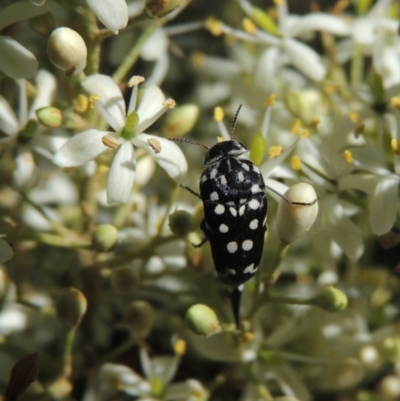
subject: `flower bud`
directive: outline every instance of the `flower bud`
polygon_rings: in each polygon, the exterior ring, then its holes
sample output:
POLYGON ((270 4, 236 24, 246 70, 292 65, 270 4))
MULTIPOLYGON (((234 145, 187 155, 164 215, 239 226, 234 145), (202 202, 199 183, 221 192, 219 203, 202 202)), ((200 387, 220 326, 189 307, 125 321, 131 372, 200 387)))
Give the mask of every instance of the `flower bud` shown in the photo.
POLYGON ((332 286, 328 286, 321 291, 315 298, 315 305, 320 307, 320 308, 330 312, 337 312, 343 310, 347 307, 347 303, 348 303, 346 295, 341 291, 337 289, 332 286))
POLYGON ((398 401, 400 398, 400 380, 398 376, 394 375, 388 375, 380 382, 379 387, 379 394, 382 398, 380 399, 387 401, 398 401))
POLYGON ((93 247, 100 252, 107 252, 111 250, 116 245, 118 238, 118 232, 117 228, 112 225, 107 224, 103 224, 96 227, 96 228, 93 234, 93 247))
POLYGON ((389 337, 385 338, 382 344, 382 349, 384 358, 388 361, 395 363, 400 361, 400 337, 396 336, 392 336, 394 337, 389 337))
POLYGON ((48 40, 47 51, 51 62, 57 67, 65 71, 66 75, 70 77, 79 73, 82 72, 86 65, 87 50, 86 45, 82 37, 75 31, 66 27, 62 27, 53 31, 48 40))
POLYGON ((153 308, 148 302, 144 301, 134 301, 129 305, 125 311, 124 320, 126 324, 136 339, 141 339, 147 337, 153 328, 155 321, 155 313, 153 308))
MULTIPOLYGON (((282 241, 288 244, 294 241, 300 237, 311 228, 318 214, 318 201, 311 205, 305 205, 291 204, 282 199, 278 206, 277 216, 276 221, 278 234, 282 241)), ((311 185, 304 183, 300 183, 294 185, 286 191, 284 195, 292 202, 310 203, 316 200, 317 196, 314 189, 311 185)))
POLYGON ((180 236, 184 236, 195 229, 195 225, 194 218, 191 214, 184 210, 178 210, 169 215, 169 224, 171 231, 175 234, 180 236))
POLYGON ((62 289, 55 306, 58 318, 64 323, 72 327, 77 327, 86 311, 87 307, 87 301, 85 297, 82 292, 74 288, 71 287, 69 288, 62 289))
POLYGON ((205 305, 201 304, 197 304, 191 307, 190 307, 186 314, 186 319, 185 317, 186 324, 190 330, 196 334, 204 336, 210 336, 219 333, 221 330, 221 326, 218 318, 216 314, 212 309, 205 305))
POLYGON ((63 116, 62 111, 54 107, 42 107, 44 108, 40 108, 35 111, 38 121, 43 125, 47 127, 56 128, 61 126, 63 122, 63 116))
POLYGON ((165 16, 175 9, 179 7, 181 3, 181 0, 146 0, 145 5, 145 11, 148 16, 152 18, 161 18, 165 16))
POLYGON ((251 144, 250 151, 250 160, 257 165, 261 164, 265 156, 266 146, 266 142, 264 137, 261 132, 260 132, 255 135, 251 144))
POLYGON ((199 109, 197 105, 187 104, 176 108, 168 114, 165 124, 163 128, 169 137, 176 137, 184 135, 190 131, 191 131, 196 122, 198 118, 199 113, 199 109))
POLYGON ((140 280, 138 274, 130 267, 126 266, 122 266, 113 270, 112 274, 110 279, 112 288, 119 294, 126 294, 131 292, 139 286, 140 280))

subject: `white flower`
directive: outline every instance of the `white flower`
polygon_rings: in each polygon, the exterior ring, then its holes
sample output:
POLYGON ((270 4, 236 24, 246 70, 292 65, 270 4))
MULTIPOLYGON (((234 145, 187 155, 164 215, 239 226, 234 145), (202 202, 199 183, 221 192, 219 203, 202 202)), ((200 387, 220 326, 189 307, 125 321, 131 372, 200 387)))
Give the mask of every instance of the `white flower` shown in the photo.
POLYGON ((6 99, 0 96, 0 130, 4 132, 7 136, 0 140, 1 144, 12 147, 17 147, 17 153, 15 159, 16 165, 13 174, 13 184, 18 188, 25 188, 30 186, 38 173, 31 150, 33 140, 38 134, 34 123, 32 128, 28 128, 31 121, 36 119, 35 109, 51 105, 56 87, 56 82, 54 76, 45 70, 40 70, 36 77, 37 94, 28 111, 27 104, 26 84, 25 80, 18 80, 20 94, 18 108, 18 118, 10 106, 6 99))
POLYGON ((132 396, 137 397, 138 401, 148 401, 165 400, 172 401, 177 400, 200 401, 204 401, 208 399, 208 393, 201 383, 193 379, 189 379, 184 382, 170 384, 175 376, 180 360, 178 355, 167 357, 156 357, 151 359, 146 351, 143 347, 139 349, 141 365, 145 378, 140 376, 127 366, 109 363, 105 364, 101 367, 99 376, 101 385, 100 393, 102 394, 114 391, 122 391, 132 396))
POLYGON ((128 22, 128 8, 125 0, 86 0, 88 5, 94 12, 97 16, 100 21, 115 34, 117 35, 119 30, 125 28, 128 22))
POLYGON ((137 76, 131 80, 133 89, 128 109, 126 112, 123 96, 118 86, 110 77, 98 73, 87 78, 82 85, 91 94, 99 97, 96 106, 109 124, 116 132, 107 132, 91 129, 83 132, 71 138, 56 152, 53 162, 61 167, 72 167, 82 165, 106 152, 110 151, 110 148, 117 149, 110 169, 107 186, 107 195, 108 203, 122 203, 127 201, 135 179, 136 163, 134 151, 134 146, 141 148, 154 158, 161 167, 174 179, 180 183, 184 180, 187 170, 187 162, 179 146, 166 139, 142 133, 159 118, 174 101, 166 100, 162 92, 157 86, 145 88, 139 105, 136 109, 138 85, 143 80, 137 76))

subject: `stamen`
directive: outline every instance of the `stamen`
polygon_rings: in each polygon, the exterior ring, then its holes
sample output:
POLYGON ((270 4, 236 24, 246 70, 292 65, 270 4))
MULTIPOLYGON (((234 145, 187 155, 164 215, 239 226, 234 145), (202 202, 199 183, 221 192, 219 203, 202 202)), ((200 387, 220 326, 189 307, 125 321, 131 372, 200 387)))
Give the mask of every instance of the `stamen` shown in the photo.
POLYGON ((249 34, 253 35, 256 33, 257 29, 256 25, 248 18, 244 18, 242 21, 242 26, 245 32, 249 33, 249 34))
POLYGON ((295 155, 291 157, 290 164, 292 168, 292 169, 297 171, 301 169, 302 162, 301 161, 300 157, 296 155, 295 155))
POLYGON ((357 138, 364 133, 365 129, 365 124, 363 124, 359 125, 354 131, 354 134, 356 138, 357 138))
POLYGON ((400 110, 400 97, 392 97, 390 100, 390 104, 396 108, 396 109, 400 110))
POLYGON ((309 130, 301 128, 300 127, 298 134, 301 138, 306 138, 310 136, 310 134, 309 130))
POLYGON ((136 86, 145 81, 145 78, 141 76, 132 76, 128 82, 128 87, 131 87, 136 86))
POLYGON ((214 115, 213 117, 216 122, 218 122, 222 121, 224 117, 224 113, 222 108, 220 107, 215 107, 214 110, 214 115))
POLYGON ((359 121, 359 114, 356 112, 353 111, 348 113, 348 116, 351 122, 356 123, 359 121))
POLYGON ((171 98, 166 99, 163 103, 163 106, 167 108, 171 108, 171 109, 175 107, 176 106, 176 102, 171 98))
POLYGON ((186 350, 186 343, 183 339, 179 339, 174 343, 173 348, 174 346, 174 351, 176 355, 181 356, 185 354, 186 350))
POLYGON ((283 150, 283 146, 272 146, 269 150, 269 152, 268 153, 270 158, 278 157, 282 152, 283 150))
POLYGON ((343 154, 343 158, 346 162, 350 164, 351 163, 353 162, 353 158, 352 154, 350 150, 346 149, 347 150, 344 150, 343 154))
POLYGON ((89 108, 94 108, 94 103, 100 100, 100 97, 97 95, 93 95, 89 97, 89 108))
POLYGON ((119 148, 119 144, 115 137, 114 137, 110 135, 106 135, 102 137, 102 143, 107 147, 115 150, 119 148))
POLYGON ((151 138, 147 140, 149 144, 156 154, 160 153, 162 148, 161 149, 161 145, 160 141, 155 138, 151 138))
POLYGON ((191 57, 193 65, 196 67, 200 68, 204 66, 205 62, 205 56, 203 53, 199 52, 193 52, 191 57))
POLYGON ((297 135, 302 126, 302 121, 299 119, 295 119, 292 124, 291 127, 291 132, 295 135, 297 135))
POLYGON ((277 95, 273 93, 266 99, 265 104, 267 107, 275 105, 276 100, 277 96, 277 95))
POLYGON ((391 148, 392 150, 395 154, 400 155, 400 150, 398 140, 396 138, 392 138, 391 141, 391 148))
POLYGON ((207 18, 204 25, 207 30, 213 35, 215 36, 219 36, 223 34, 223 26, 224 26, 223 22, 213 17, 208 17, 210 18, 207 18))
POLYGON ((316 129, 321 120, 320 119, 319 117, 314 117, 310 122, 311 127, 314 129, 316 129))
POLYGON ((79 94, 76 99, 76 104, 75 109, 78 113, 82 113, 86 112, 89 107, 90 103, 88 97, 82 94, 79 94))

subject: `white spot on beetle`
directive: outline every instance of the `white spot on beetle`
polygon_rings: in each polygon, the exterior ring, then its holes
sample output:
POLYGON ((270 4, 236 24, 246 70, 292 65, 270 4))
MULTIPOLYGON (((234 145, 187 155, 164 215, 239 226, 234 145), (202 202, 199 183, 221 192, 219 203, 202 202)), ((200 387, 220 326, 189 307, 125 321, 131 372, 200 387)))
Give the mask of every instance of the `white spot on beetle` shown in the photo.
POLYGON ((244 205, 240 207, 239 211, 239 215, 242 216, 245 212, 245 205, 244 205))
POLYGON ((205 174, 204 173, 201 177, 200 182, 203 183, 207 180, 207 175, 205 174))
POLYGON ((220 215, 224 213, 225 209, 224 205, 220 204, 218 204, 215 208, 214 210, 216 214, 220 215))
POLYGON ((234 207, 230 207, 229 209, 232 215, 235 217, 237 216, 237 212, 235 208, 234 207))
POLYGON ((225 176, 226 175, 222 175, 220 178, 221 184, 223 185, 227 185, 227 180, 225 176))
POLYGON ((251 240, 245 240, 244 242, 243 240, 242 246, 243 250, 248 251, 252 249, 253 245, 253 241, 251 240))
POLYGON ((227 244, 227 248, 228 252, 233 254, 234 253, 237 251, 238 247, 237 242, 232 241, 227 244))
POLYGON ((250 169, 249 165, 245 163, 242 163, 242 168, 247 171, 251 170, 250 169))
POLYGON ((211 193, 210 198, 211 201, 217 201, 219 198, 219 196, 217 192, 215 191, 211 193))
POLYGON ((251 191, 254 195, 255 194, 259 192, 260 192, 260 188, 258 184, 254 184, 253 186, 252 184, 251 191))
POLYGON ((244 269, 243 273, 248 274, 252 274, 256 272, 258 268, 257 266, 255 267, 254 268, 254 264, 252 264, 248 266, 244 269))
POLYGON ((259 223, 257 219, 253 219, 250 223, 249 225, 250 229, 254 230, 258 228, 258 225, 259 223))
POLYGON ((237 178, 239 182, 245 181, 244 180, 244 175, 242 171, 240 171, 239 173, 238 171, 237 178))
POLYGON ((210 176, 210 178, 214 179, 217 175, 218 171, 215 167, 212 171, 211 169, 210 176))
POLYGON ((252 199, 248 204, 250 208, 251 209, 255 210, 259 208, 260 204, 258 200, 256 199, 252 199))
POLYGON ((227 233, 229 231, 229 227, 227 225, 223 224, 222 223, 219 227, 220 232, 223 233, 227 233))

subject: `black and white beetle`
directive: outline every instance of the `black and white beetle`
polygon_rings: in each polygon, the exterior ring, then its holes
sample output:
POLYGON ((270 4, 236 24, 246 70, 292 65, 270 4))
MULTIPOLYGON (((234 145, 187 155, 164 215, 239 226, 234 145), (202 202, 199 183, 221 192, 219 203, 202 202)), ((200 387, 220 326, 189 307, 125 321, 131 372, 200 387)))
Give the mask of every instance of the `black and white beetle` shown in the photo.
MULTIPOLYGON (((182 186, 200 198, 204 206, 204 218, 201 224, 201 228, 205 236, 205 240, 195 246, 200 246, 208 240, 211 246, 212 255, 217 273, 222 282, 228 286, 230 294, 236 325, 239 326, 239 314, 241 293, 243 289, 243 284, 251 278, 257 272, 263 252, 267 215, 267 207, 266 186, 261 173, 255 164, 243 156, 248 150, 244 145, 237 141, 233 140, 232 135, 241 106, 240 105, 233 120, 230 133, 231 139, 220 142, 210 148, 202 145, 208 149, 204 160, 205 167, 200 179, 200 195, 186 186, 182 186)), ((198 144, 192 141, 175 139, 182 142, 198 144)), ((294 203, 282 195, 277 194, 290 203, 294 203)), ((295 204, 310 205, 302 203, 295 204)))

